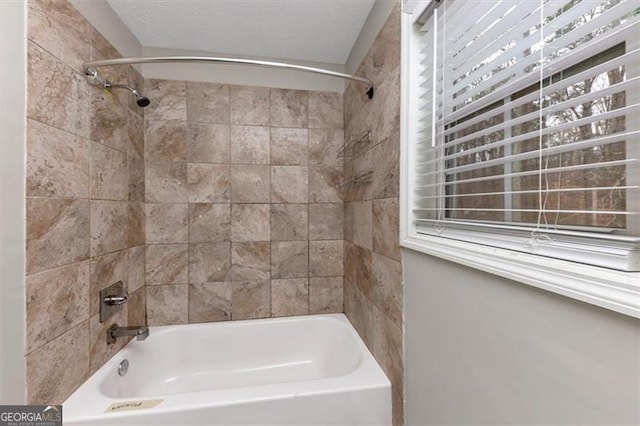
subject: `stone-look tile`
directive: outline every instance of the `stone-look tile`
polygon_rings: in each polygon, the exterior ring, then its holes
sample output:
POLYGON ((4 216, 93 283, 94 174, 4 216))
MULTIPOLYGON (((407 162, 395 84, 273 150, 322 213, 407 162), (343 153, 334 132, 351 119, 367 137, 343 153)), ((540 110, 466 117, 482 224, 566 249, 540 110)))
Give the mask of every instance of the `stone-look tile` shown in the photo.
POLYGON ((127 249, 117 252, 101 256, 91 259, 90 268, 90 312, 91 317, 99 313, 99 291, 119 281, 122 281, 126 290, 128 287, 128 254, 127 249))
POLYGON ((360 246, 368 249, 372 249, 372 240, 373 236, 372 225, 372 201, 362 201, 353 203, 352 202, 353 214, 350 225, 353 230, 353 242, 360 246))
POLYGON ((283 89, 271 89, 270 98, 270 123, 272 127, 291 127, 306 128, 308 125, 308 100, 309 96, 307 91, 283 89))
POLYGON ((344 245, 343 249, 344 253, 344 286, 356 286, 356 276, 358 248, 355 244, 347 240, 344 240, 344 245))
POLYGON ((28 404, 60 404, 83 383, 89 378, 90 370, 89 348, 90 340, 89 321, 86 321, 61 336, 28 354, 26 357, 28 404))
POLYGON ((383 83, 390 73, 397 69, 400 65, 400 23, 401 11, 399 5, 396 6, 389 16, 385 24, 380 31, 370 51, 371 55, 372 77, 374 84, 378 86, 383 83))
POLYGON ((155 245, 146 245, 146 285, 184 284, 188 283, 189 253, 188 251, 189 247, 187 244, 165 244, 155 245))
POLYGON ((85 138, 90 138, 90 129, 89 86, 85 79, 73 69, 56 60, 53 56, 30 41, 28 47, 28 70, 27 117, 34 119, 85 138))
POLYGON ((360 201, 372 199, 373 182, 375 177, 375 173, 379 172, 378 164, 373 159, 373 150, 368 150, 350 159, 345 161, 344 178, 348 185, 345 187, 344 198, 350 201, 360 201), (365 177, 373 171, 374 176, 365 177))
POLYGON ((231 190, 230 186, 230 169, 229 165, 217 164, 195 163, 189 163, 187 167, 187 178, 189 193, 188 199, 189 203, 229 203, 231 190))
POLYGON ((195 82, 187 81, 186 87, 187 121, 192 122, 215 123, 228 124, 230 119, 229 94, 229 85, 201 82, 195 82))
POLYGON ((128 200, 134 202, 145 202, 145 164, 143 159, 132 156, 129 156, 128 173, 128 200))
POLYGON ((372 312, 372 303, 356 288, 346 285, 344 286, 344 310, 347 317, 371 352, 373 352, 373 330, 374 326, 372 312))
MULTIPOLYGON (((354 269, 354 277, 356 285, 360 292, 368 297, 371 295, 372 279, 372 251, 355 245, 355 250, 349 254, 355 256, 354 269)), ((347 259, 347 264, 354 261, 347 259)), ((353 268, 350 264, 348 268, 353 268)))
POLYGON ((152 100, 151 104, 144 110, 145 119, 150 120, 181 120, 186 121, 187 114, 186 109, 186 83, 183 81, 179 81, 152 79, 145 79, 145 95, 152 100))
POLYGON ((182 202, 186 203, 188 199, 187 174, 187 163, 161 162, 163 163, 146 163, 145 176, 145 195, 147 203, 157 203, 182 202))
POLYGON ((130 326, 135 326, 146 325, 146 288, 141 288, 129 294, 128 307, 128 313, 127 324, 130 326))
POLYGON ((372 189, 372 194, 373 198, 387 198, 398 197, 399 193, 399 150, 400 144, 399 133, 395 133, 393 136, 380 143, 372 149, 372 160, 377 166, 373 176, 372 189))
POLYGON ((372 273, 371 298, 381 311, 384 314, 399 327, 401 327, 402 321, 402 267, 400 263, 379 254, 373 252, 372 257, 372 273))
POLYGON ((309 296, 310 314, 339 313, 343 312, 343 277, 323 277, 321 278, 310 278, 309 283, 309 296))
POLYGON ((345 143, 345 132, 341 129, 309 129, 309 160, 310 164, 319 168, 341 168, 343 163, 343 159, 340 155, 342 148, 345 143))
POLYGON ((193 243, 198 242, 231 241, 231 221, 230 204, 189 204, 189 242, 193 243))
MULTIPOLYGON (((113 46, 110 42, 106 40, 98 30, 91 26, 90 33, 90 61, 121 58, 120 54, 113 46)), ((99 69, 106 80, 123 84, 128 84, 128 70, 129 66, 118 66, 114 67, 106 67, 99 69)), ((130 98, 134 98, 126 90, 116 90, 112 91, 103 91, 109 93, 123 106, 127 108, 130 98)), ((143 86, 131 86, 142 90, 143 86)))
POLYGON ((126 151, 128 143, 129 134, 127 108, 120 103, 118 97, 119 93, 93 88, 91 89, 90 130, 90 136, 92 141, 101 143, 121 151, 126 151))
POLYGON ((296 279, 271 280, 271 317, 279 317, 297 315, 305 315, 309 313, 309 287, 307 278, 300 278, 296 279))
POLYGON ((89 261, 84 261, 35 274, 26 277, 26 306, 27 328, 27 352, 30 352, 66 332, 89 318, 89 261))
POLYGON ((309 277, 309 247, 307 241, 287 241, 285 242, 275 242, 271 243, 271 274, 273 279, 309 277))
POLYGON ((270 120, 269 109, 269 98, 270 88, 239 86, 230 86, 230 116, 231 124, 250 125, 269 125, 270 120))
POLYGON ((144 152, 145 142, 145 136, 144 132, 145 126, 143 117, 131 111, 127 111, 127 123, 128 137, 127 152, 130 157, 142 160, 144 160, 145 150, 144 152))
POLYGON ((372 332, 373 349, 372 352, 392 384, 393 389, 397 392, 402 390, 403 361, 402 338, 402 330, 401 326, 395 324, 374 308, 372 311, 372 319, 374 326, 372 332))
POLYGON ((343 269, 343 240, 332 240, 330 241, 309 241, 309 275, 315 277, 319 277, 342 276, 344 272, 343 269))
POLYGON ((145 160, 148 162, 186 162, 187 158, 187 128, 185 122, 180 120, 153 120, 145 119, 145 160))
POLYGON ((264 165, 231 165, 231 203, 270 203, 270 166, 264 165))
POLYGON ((267 278, 266 280, 243 281, 232 283, 232 319, 237 320, 269 317, 271 312, 271 301, 270 282, 267 278))
MULTIPOLYGON (((145 81, 141 73, 132 66, 126 67, 127 71, 127 79, 129 86, 134 88, 139 91, 145 87, 145 81)), ((135 97, 128 95, 128 104, 129 109, 142 117, 144 114, 144 109, 137 105, 135 97)))
POLYGON ((270 241, 270 204, 233 204, 231 208, 231 239, 238 242, 249 241, 270 241))
POLYGON ((189 301, 188 299, 189 287, 186 283, 185 285, 173 285, 151 286, 146 286, 147 322, 149 326, 154 326, 184 324, 188 323, 188 313, 189 301))
POLYGON ((309 94, 309 128, 319 128, 342 129, 344 125, 343 101, 342 97, 339 93, 327 92, 317 92, 311 91, 309 94))
POLYGON ((114 200, 119 200, 124 201, 128 200, 128 165, 127 154, 98 143, 92 143, 91 150, 91 199, 114 200))
POLYGON ((61 199, 27 198, 26 203, 26 249, 27 261, 26 272, 29 274, 89 258, 89 221, 90 214, 89 201, 83 200, 61 199))
POLYGON ((211 243, 203 243, 189 244, 189 283, 195 283, 218 282, 230 280, 231 266, 230 242, 213 242, 211 243))
POLYGON ((343 204, 339 203, 331 204, 309 204, 309 240, 319 240, 342 239, 344 234, 344 226, 343 222, 344 212, 343 204))
POLYGON ((223 321, 231 319, 231 314, 232 284, 229 282, 213 282, 211 283, 198 283, 189 285, 189 323, 195 323, 204 322, 223 321))
POLYGON ((91 200, 91 256, 96 256, 127 248, 127 230, 129 218, 128 202, 91 200))
POLYGON ((307 203, 309 198, 309 191, 308 178, 309 172, 308 167, 296 166, 271 166, 271 201, 275 203, 307 203))
POLYGON ((295 165, 308 166, 308 139, 309 137, 307 129, 287 128, 271 128, 271 165, 295 165))
POLYGON ((89 142, 85 139, 33 120, 28 120, 27 131, 27 169, 26 190, 27 196, 63 197, 88 198, 89 192, 89 142))
POLYGON ((129 248, 128 253, 128 288, 131 293, 136 291, 145 285, 145 273, 146 255, 145 246, 143 245, 137 247, 129 248))
POLYGON ((271 241, 283 241, 304 240, 308 240, 308 214, 309 208, 307 204, 271 204, 271 241))
POLYGON ((89 60, 90 23, 75 9, 70 2, 63 0, 37 1, 30 0, 28 4, 27 22, 28 28, 28 37, 61 60, 76 69, 80 69, 82 62, 89 60))
POLYGON ((196 163, 230 163, 230 125, 219 124, 188 123, 187 132, 187 141, 188 161, 196 163))
POLYGON ((309 160, 310 164, 309 181, 309 196, 310 202, 325 202, 334 203, 341 202, 343 198, 343 158, 339 156, 341 149, 345 142, 344 130, 339 129, 309 129, 309 160))
POLYGON ((372 138, 374 142, 380 142, 400 131, 400 73, 398 68, 381 84, 377 88, 377 92, 371 104, 372 138))
POLYGON ((231 158, 231 164, 269 164, 270 160, 270 131, 268 127, 250 126, 242 126, 232 125, 230 132, 231 158))
POLYGON ((333 168, 327 167, 321 167, 311 166, 309 172, 309 202, 316 203, 338 203, 343 201, 343 175, 342 166, 337 166, 333 168))
POLYGON ((372 200, 373 216, 373 250, 376 252, 388 257, 400 261, 399 232, 399 207, 397 198, 372 200))
POLYGON ((147 244, 180 243, 188 241, 188 204, 146 204, 146 238, 147 244))
POLYGON ((138 202, 130 202, 128 204, 127 247, 133 247, 143 245, 145 244, 146 227, 145 216, 145 210, 144 203, 138 202))
POLYGON ((392 392, 392 426, 404 426, 404 400, 401 394, 403 392, 398 392, 394 390, 392 392))
POLYGON ((270 269, 271 250, 269 242, 233 242, 231 249, 232 273, 232 281, 269 280, 271 267, 270 269))
POLYGON ((125 346, 132 338, 126 337, 117 338, 113 344, 108 344, 105 337, 108 329, 111 325, 116 324, 119 326, 127 326, 129 304, 127 303, 120 311, 116 313, 106 322, 100 324, 99 315, 92 316, 90 320, 90 371, 92 375, 95 372, 125 346))

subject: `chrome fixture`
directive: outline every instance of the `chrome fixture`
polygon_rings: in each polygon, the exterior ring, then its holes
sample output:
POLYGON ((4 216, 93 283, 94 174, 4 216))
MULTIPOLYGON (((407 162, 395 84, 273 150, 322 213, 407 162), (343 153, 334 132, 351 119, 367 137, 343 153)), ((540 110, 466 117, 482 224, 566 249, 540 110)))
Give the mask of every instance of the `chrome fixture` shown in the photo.
POLYGON ((129 366, 129 362, 127 359, 123 359, 118 366, 118 375, 120 376, 124 376, 128 371, 129 366))
POLYGON ((115 342, 118 337, 129 337, 127 336, 136 337, 137 341, 142 341, 146 339, 149 335, 149 328, 146 326, 140 326, 120 327, 116 324, 113 324, 107 331, 107 343, 110 344, 116 343, 115 342))
POLYGON ((138 57, 93 61, 83 63, 82 68, 90 84, 95 85, 104 85, 105 80, 96 68, 105 66, 124 65, 152 63, 182 63, 186 62, 215 63, 221 63, 243 65, 259 66, 284 69, 289 69, 318 74, 326 75, 358 82, 363 83, 367 85, 366 94, 372 100, 374 93, 374 87, 373 82, 369 79, 348 74, 324 69, 285 63, 254 60, 239 58, 211 57, 187 56, 168 56, 166 57, 138 57))
POLYGON ((150 101, 147 97, 142 95, 135 89, 126 85, 120 84, 114 84, 104 78, 104 76, 95 70, 90 71, 92 72, 86 74, 87 79, 90 84, 94 86, 102 87, 106 89, 125 89, 129 91, 135 98, 137 105, 141 107, 145 107, 149 105, 150 101))
POLYGON ((122 305, 128 301, 128 295, 124 287, 123 281, 119 281, 100 291, 100 321, 101 323, 105 322, 114 314, 121 309, 122 305))
POLYGON ((137 105, 141 107, 145 107, 149 105, 151 101, 147 97, 140 94, 137 90, 130 87, 126 85, 116 84, 111 84, 108 80, 104 86, 106 88, 120 88, 128 90, 135 98, 137 105))

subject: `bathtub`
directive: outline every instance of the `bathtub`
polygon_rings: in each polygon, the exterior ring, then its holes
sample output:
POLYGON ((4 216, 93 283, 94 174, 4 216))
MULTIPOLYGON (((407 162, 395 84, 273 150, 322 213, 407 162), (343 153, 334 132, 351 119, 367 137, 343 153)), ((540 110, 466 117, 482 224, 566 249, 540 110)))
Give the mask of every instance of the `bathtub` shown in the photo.
POLYGON ((156 327, 150 328, 150 336, 144 341, 132 341, 94 374, 63 403, 64 425, 71 425, 301 425, 391 425, 391 384, 343 313, 332 314, 271 319, 156 327), (125 358, 130 363, 127 373, 121 377, 117 368, 125 358))

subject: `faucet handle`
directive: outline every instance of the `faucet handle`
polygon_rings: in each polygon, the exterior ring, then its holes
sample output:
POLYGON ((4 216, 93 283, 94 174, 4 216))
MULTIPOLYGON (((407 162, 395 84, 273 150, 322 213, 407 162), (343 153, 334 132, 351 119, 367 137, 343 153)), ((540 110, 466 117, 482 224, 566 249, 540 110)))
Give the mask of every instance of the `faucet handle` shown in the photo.
POLYGON ((128 296, 129 295, 125 294, 124 295, 116 296, 107 296, 103 298, 103 303, 110 306, 114 306, 121 305, 127 302, 128 300, 128 296))

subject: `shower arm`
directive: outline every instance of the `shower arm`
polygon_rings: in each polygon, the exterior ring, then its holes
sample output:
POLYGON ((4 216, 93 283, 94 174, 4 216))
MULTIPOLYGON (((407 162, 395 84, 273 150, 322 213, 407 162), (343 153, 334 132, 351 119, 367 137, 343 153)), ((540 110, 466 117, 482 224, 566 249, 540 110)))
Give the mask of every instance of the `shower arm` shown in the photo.
POLYGON ((212 57, 188 56, 168 56, 164 57, 135 57, 93 61, 83 63, 82 68, 87 77, 91 81, 101 82, 105 81, 96 68, 107 66, 141 64, 168 63, 188 63, 192 62, 201 63, 218 63, 242 65, 259 66, 284 69, 290 69, 305 72, 331 76, 348 80, 359 82, 367 85, 366 94, 372 100, 374 93, 374 87, 373 82, 369 79, 348 74, 324 69, 285 63, 236 58, 212 57))

